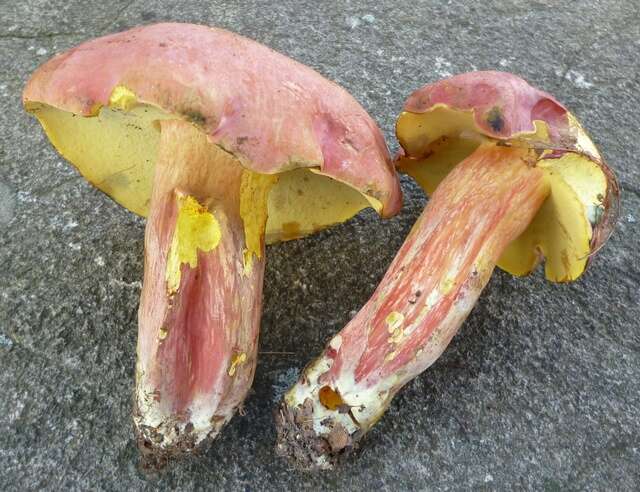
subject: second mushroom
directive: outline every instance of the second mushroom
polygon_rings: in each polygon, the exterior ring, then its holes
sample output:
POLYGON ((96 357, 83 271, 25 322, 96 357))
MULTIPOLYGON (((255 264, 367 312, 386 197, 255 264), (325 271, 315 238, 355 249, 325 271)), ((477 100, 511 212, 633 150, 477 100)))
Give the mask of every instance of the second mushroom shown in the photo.
POLYGON ((544 258, 546 278, 555 282, 573 281, 583 273, 591 255, 607 240, 617 217, 618 189, 614 176, 575 117, 551 96, 538 90, 513 74, 494 72, 476 72, 457 76, 420 88, 408 100, 395 128, 403 151, 396 161, 399 169, 411 175, 432 196, 370 300, 339 334, 331 339, 321 356, 307 367, 294 387, 287 393, 277 413, 278 453, 291 457, 302 467, 330 468, 342 453, 352 449, 381 416, 399 389, 431 365, 439 357, 473 307, 496 265, 515 275, 528 275, 544 258))

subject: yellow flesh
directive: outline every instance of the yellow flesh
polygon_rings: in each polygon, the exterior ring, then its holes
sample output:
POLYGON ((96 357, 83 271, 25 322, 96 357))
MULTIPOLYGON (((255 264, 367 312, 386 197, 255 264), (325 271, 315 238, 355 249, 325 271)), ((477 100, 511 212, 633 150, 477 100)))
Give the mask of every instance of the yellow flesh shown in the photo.
MULTIPOLYGON (((137 103, 126 91, 114 90, 110 107, 102 107, 95 117, 82 117, 41 104, 30 104, 27 109, 38 118, 52 143, 65 158, 76 166, 86 179, 126 208, 142 216, 147 216, 159 139, 158 120, 176 118, 152 106, 137 103)), ((317 173, 310 168, 280 173, 268 196, 268 215, 265 238, 267 243, 301 237, 350 218, 364 208, 371 206, 370 201, 361 193, 347 185, 317 173)), ((268 191, 259 186, 249 186, 247 197, 258 199, 268 191)), ((245 258, 247 268, 258 245, 250 243, 245 258)))
POLYGON ((232 377, 235 375, 237 367, 245 363, 247 359, 247 355, 244 353, 236 353, 233 357, 228 371, 228 375, 232 377))
POLYGON ((244 252, 244 270, 247 274, 251 272, 254 256, 259 259, 262 257, 262 253, 265 229, 268 218, 268 209, 267 204, 270 191, 277 182, 277 176, 258 174, 244 169, 241 180, 240 193, 240 214, 244 224, 245 234, 246 248, 244 252))
MULTIPOLYGON (((417 113, 403 112, 398 119, 396 125, 396 132, 403 149, 411 156, 423 156, 432 143, 443 137, 475 137, 478 133, 473 111, 465 111, 453 110, 446 105, 437 104, 430 111, 423 113, 417 113)), ((516 135, 511 140, 516 142, 520 139, 526 140, 543 141, 548 140, 548 131, 545 123, 540 121, 534 121, 535 131, 516 135)))
POLYGON ((209 252, 218 246, 221 236, 221 230, 218 222, 213 214, 193 197, 183 195, 177 197, 178 203, 178 214, 171 245, 167 259, 166 274, 167 289, 170 294, 176 293, 180 285, 182 264, 188 264, 190 268, 196 268, 198 261, 198 251, 209 252))
MULTIPOLYGON (((544 170, 550 185, 551 193, 532 222, 522 235, 509 245, 498 262, 499 267, 514 275, 527 275, 536 267, 542 256, 546 257, 545 274, 549 280, 557 282, 571 281, 579 277, 585 269, 592 235, 592 223, 596 223, 602 208, 602 201, 607 189, 606 177, 598 165, 584 156, 573 153, 568 153, 558 159, 541 159, 536 165, 544 170)), ((472 113, 437 107, 434 111, 421 114, 403 113, 397 122, 398 137, 409 156, 426 156, 418 159, 403 158, 398 162, 399 169, 413 177, 430 195, 452 168, 475 150, 479 143, 472 113)), ((520 140, 546 141, 548 133, 545 123, 536 122, 536 132, 520 135, 513 142, 516 146, 520 140)), ((580 132, 583 147, 595 148, 586 135, 580 132)))
POLYGON ((403 112, 397 122, 396 127, 397 135, 401 145, 409 155, 416 156, 424 155, 429 145, 444 136, 451 136, 458 135, 464 129, 471 130, 475 128, 472 111, 452 111, 444 106, 436 105, 430 112, 417 114, 415 113, 403 112))
POLYGON ((370 206, 369 201, 359 192, 347 185, 315 172, 312 168, 287 172, 279 175, 278 183, 272 189, 269 195, 269 203, 266 242, 270 244, 279 241, 300 238, 334 224, 344 222, 365 208, 370 206))

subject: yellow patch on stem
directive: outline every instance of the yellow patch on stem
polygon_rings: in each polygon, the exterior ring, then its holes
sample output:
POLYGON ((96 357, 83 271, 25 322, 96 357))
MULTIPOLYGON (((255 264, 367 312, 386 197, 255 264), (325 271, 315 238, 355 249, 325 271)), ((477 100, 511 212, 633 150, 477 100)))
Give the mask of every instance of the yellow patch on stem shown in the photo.
POLYGON ((389 362, 393 360, 397 355, 397 351, 395 350, 392 351, 388 353, 387 354, 384 359, 384 362, 389 362))
POLYGON ((167 337, 169 332, 167 328, 163 326, 163 327, 160 328, 158 335, 159 340, 163 341, 167 337))
POLYGON ((404 321, 404 315, 396 311, 393 311, 386 317, 385 321, 387 325, 389 333, 393 333, 397 328, 401 326, 404 321))
POLYGON ((221 228, 213 214, 193 197, 181 195, 178 199, 178 205, 179 209, 172 241, 167 260, 166 273, 167 291, 171 294, 175 293, 180 285, 182 264, 188 264, 190 268, 196 268, 198 260, 198 251, 208 252, 217 247, 221 238, 221 228))
POLYGON ((400 327, 399 327, 391 334, 388 340, 389 343, 395 344, 399 344, 405 336, 405 330, 400 327))
POLYGON ((455 279, 450 277, 445 277, 445 278, 441 280, 440 287, 442 294, 445 295, 449 294, 451 291, 455 286, 455 279))
POLYGON ((390 333, 389 340, 388 338, 389 343, 399 343, 404 335, 404 331, 402 327, 405 318, 404 315, 396 311, 392 311, 386 318, 385 321, 387 325, 388 332, 390 333))
POLYGON ((255 173, 245 169, 242 175, 240 189, 240 215, 243 221, 246 247, 243 253, 244 272, 246 276, 252 271, 253 257, 262 258, 266 225, 268 217, 268 198, 271 188, 278 180, 277 175, 268 175, 255 173))
POLYGON ((233 356, 230 367, 228 371, 228 375, 232 377, 235 375, 238 366, 246 362, 247 358, 246 354, 244 353, 238 353, 233 356))

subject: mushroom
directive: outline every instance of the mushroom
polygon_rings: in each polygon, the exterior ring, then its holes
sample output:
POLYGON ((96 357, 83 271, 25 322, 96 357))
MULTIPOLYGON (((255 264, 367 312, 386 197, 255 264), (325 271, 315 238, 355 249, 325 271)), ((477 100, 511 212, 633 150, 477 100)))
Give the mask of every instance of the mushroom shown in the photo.
POLYGON ((255 370, 265 259, 264 243, 302 237, 347 219, 369 205, 386 217, 397 212, 402 201, 398 180, 381 132, 369 115, 347 92, 309 68, 251 40, 223 30, 188 24, 157 24, 94 39, 53 58, 34 73, 22 94, 25 108, 36 116, 54 146, 87 180, 129 210, 146 217, 144 278, 139 313, 134 420, 140 447, 150 466, 160 466, 173 454, 191 451, 218 433, 242 403, 250 387, 255 370))
POLYGON ((380 417, 400 388, 430 366, 440 356, 472 308, 489 279, 495 265, 517 276, 530 274, 544 257, 546 278, 556 283, 576 280, 585 269, 592 253, 601 247, 611 233, 618 211, 618 185, 596 148, 574 116, 549 95, 534 88, 513 74, 494 72, 465 73, 424 87, 411 94, 396 124, 397 135, 403 150, 396 160, 397 166, 416 180, 431 197, 370 300, 339 334, 331 339, 320 357, 306 367, 298 381, 286 394, 276 414, 279 454, 294 458, 301 467, 331 468, 345 451, 351 450, 380 417))

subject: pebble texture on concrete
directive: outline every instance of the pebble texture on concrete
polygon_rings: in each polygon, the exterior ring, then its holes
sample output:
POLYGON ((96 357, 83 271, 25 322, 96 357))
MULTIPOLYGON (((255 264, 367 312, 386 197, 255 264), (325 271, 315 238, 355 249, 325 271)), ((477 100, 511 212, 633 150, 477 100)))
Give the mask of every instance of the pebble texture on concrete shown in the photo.
POLYGON ((272 490, 295 489, 391 490, 546 489, 633 490, 640 482, 640 172, 638 161, 640 78, 640 2, 524 0, 474 2, 383 0, 367 2, 268 1, 28 0, 0 3, 0 410, 0 489, 131 490, 143 489, 272 490), (336 473, 303 476, 275 457, 271 408, 302 367, 368 298, 426 201, 420 190, 405 178, 406 205, 399 217, 382 223, 370 212, 312 238, 269 247, 259 367, 243 416, 237 416, 211 449, 201 456, 179 464, 154 481, 145 481, 139 473, 130 417, 135 358, 136 312, 141 284, 144 223, 91 187, 51 148, 36 121, 22 111, 19 95, 29 74, 46 59, 88 38, 159 20, 189 21, 224 27, 256 39, 313 67, 348 88, 380 123, 394 151, 393 123, 405 97, 420 85, 448 75, 476 69, 509 70, 557 96, 582 120, 620 178, 623 196, 621 221, 611 240, 579 283, 551 286, 539 273, 521 280, 497 271, 480 301, 444 356, 426 373, 407 386, 366 440, 366 448, 336 473))

